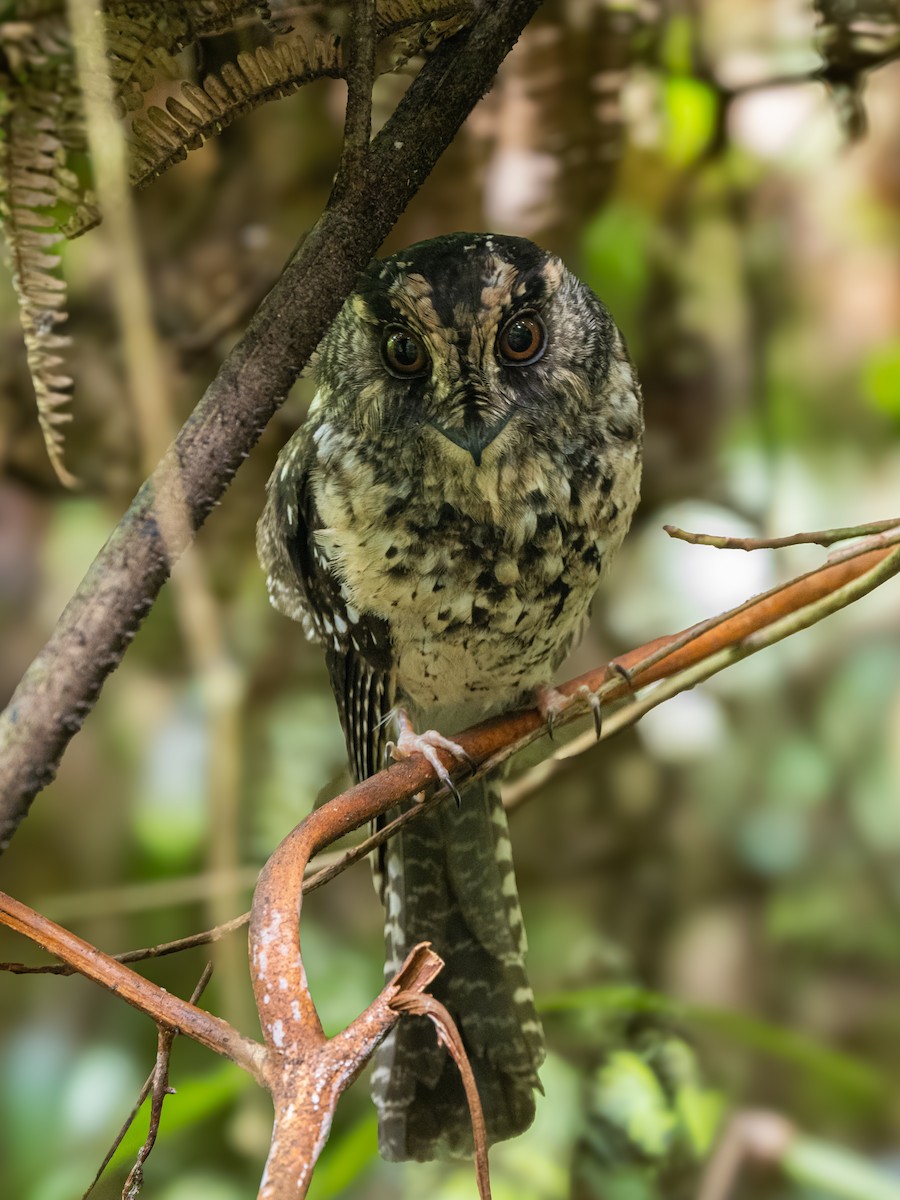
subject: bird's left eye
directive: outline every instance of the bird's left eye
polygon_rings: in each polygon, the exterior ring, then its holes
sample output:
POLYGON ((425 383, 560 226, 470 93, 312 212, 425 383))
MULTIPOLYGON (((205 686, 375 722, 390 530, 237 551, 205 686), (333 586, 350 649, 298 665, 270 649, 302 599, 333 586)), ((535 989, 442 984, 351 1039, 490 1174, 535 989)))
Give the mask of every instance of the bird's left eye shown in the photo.
POLYGON ((396 328, 388 331, 382 344, 382 352, 385 363, 392 373, 405 376, 415 375, 423 371, 429 359, 422 341, 408 330, 396 328))
POLYGON ((537 313, 530 312, 520 314, 512 318, 503 329, 498 339, 497 346, 501 358, 509 364, 520 366, 528 365, 536 361, 543 355, 546 341, 546 333, 542 322, 537 313))

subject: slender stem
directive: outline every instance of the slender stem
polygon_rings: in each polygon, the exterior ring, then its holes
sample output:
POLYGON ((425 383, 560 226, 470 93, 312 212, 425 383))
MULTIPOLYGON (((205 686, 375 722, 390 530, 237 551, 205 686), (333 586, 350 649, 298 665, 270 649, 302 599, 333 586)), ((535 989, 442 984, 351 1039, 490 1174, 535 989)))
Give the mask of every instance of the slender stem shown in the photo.
POLYGON ((688 532, 672 525, 664 525, 664 530, 672 538, 693 544, 725 549, 755 550, 787 547, 805 544, 814 544, 826 547, 838 542, 871 534, 877 534, 900 529, 900 519, 894 518, 865 524, 770 538, 735 537, 688 532))
POLYGON ((347 99, 341 160, 331 199, 337 199, 351 187, 365 183, 369 168, 372 104, 372 92, 375 76, 375 0, 357 0, 352 13, 348 40, 347 99))
MULTIPOLYGON (((175 1030, 159 1025, 158 1030, 158 1042, 157 1059, 153 1069, 140 1090, 137 1100, 109 1148, 94 1177, 82 1196, 82 1200, 88 1200, 125 1136, 131 1127, 150 1092, 154 1090, 154 1102, 159 1097, 158 1103, 154 1103, 148 1135, 138 1161, 142 1164, 156 1140, 162 1106, 162 1090, 168 1091, 168 1059, 175 1036, 175 1030), (158 1088, 161 1068, 165 1073, 165 1079, 158 1088)), ((212 975, 212 964, 208 962, 190 998, 192 1004, 198 1003, 212 975)))

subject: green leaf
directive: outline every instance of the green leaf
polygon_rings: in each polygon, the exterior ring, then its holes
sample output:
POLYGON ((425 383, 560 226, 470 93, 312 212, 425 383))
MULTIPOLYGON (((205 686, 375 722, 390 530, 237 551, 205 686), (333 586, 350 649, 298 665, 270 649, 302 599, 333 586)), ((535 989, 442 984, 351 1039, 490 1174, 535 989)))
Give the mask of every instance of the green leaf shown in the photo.
POLYGON ((900 340, 887 343, 872 352, 863 368, 861 382, 863 394, 873 408, 892 417, 900 417, 900 340))
POLYGON ((725 1100, 722 1094, 712 1089, 704 1088, 696 1084, 688 1084, 679 1088, 675 1097, 675 1108, 684 1132, 685 1138, 692 1154, 696 1158, 703 1158, 709 1153, 725 1112, 725 1100))
POLYGON ((636 1052, 620 1050, 613 1053, 599 1074, 593 1102, 593 1107, 626 1133, 630 1141, 645 1155, 652 1158, 664 1156, 668 1150, 677 1125, 677 1120, 658 1078, 644 1060, 636 1052))
POLYGON ((663 102, 666 121, 665 152, 667 159, 676 167, 684 167, 696 161, 707 148, 714 134, 717 119, 718 97, 710 86, 689 76, 677 76, 667 80, 664 85, 663 102))
MULTIPOLYGON (((225 1064, 216 1070, 181 1082, 173 1075, 172 1082, 177 1091, 165 1099, 157 1144, 184 1129, 190 1128, 228 1107, 241 1092, 253 1084, 250 1076, 232 1064, 225 1064)), ((129 1165, 133 1162, 146 1137, 149 1106, 145 1104, 112 1157, 108 1169, 129 1165)))
POLYGON ((338 1137, 330 1139, 316 1167, 309 1192, 309 1200, 327 1200, 342 1195, 372 1164, 377 1158, 377 1116, 373 1109, 338 1137))
POLYGON ((648 246, 654 227, 649 213, 642 208, 620 201, 613 201, 605 206, 585 230, 583 244, 585 281, 603 298, 629 342, 632 353, 636 353, 639 331, 638 314, 649 276, 648 246))
POLYGON ((658 993, 629 985, 613 985, 547 996, 538 1000, 538 1008, 541 1013, 576 1011, 587 1009, 628 1013, 655 1013, 712 1029, 748 1048, 794 1064, 835 1087, 871 1100, 883 1097, 890 1091, 889 1084, 882 1074, 863 1061, 824 1046, 816 1040, 793 1030, 771 1024, 749 1014, 728 1010, 683 1004, 658 993))

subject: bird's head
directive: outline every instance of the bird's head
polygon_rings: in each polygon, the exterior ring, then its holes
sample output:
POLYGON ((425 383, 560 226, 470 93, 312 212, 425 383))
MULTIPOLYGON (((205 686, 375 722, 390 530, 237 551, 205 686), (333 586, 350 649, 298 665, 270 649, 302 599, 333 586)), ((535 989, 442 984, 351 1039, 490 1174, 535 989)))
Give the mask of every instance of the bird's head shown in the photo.
POLYGON ((321 345, 318 363, 319 386, 327 385, 328 414, 372 437, 395 431, 407 446, 468 471, 496 459, 503 449, 553 435, 579 412, 601 405, 613 345, 619 335, 605 306, 555 257, 522 238, 461 232, 414 245, 391 257, 371 264, 321 345))

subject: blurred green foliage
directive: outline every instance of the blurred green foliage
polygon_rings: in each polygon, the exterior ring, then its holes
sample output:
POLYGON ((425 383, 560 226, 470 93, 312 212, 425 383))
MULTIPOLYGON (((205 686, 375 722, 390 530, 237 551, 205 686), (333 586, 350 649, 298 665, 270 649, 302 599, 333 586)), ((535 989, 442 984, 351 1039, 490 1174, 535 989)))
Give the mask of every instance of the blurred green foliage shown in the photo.
MULTIPOLYGON (((672 1200, 695 1195, 702 1161, 727 1116, 746 1107, 775 1109, 804 1130, 781 1174, 747 1172, 736 1198, 895 1200, 900 1112, 900 649, 895 588, 890 589, 661 708, 632 732, 572 763, 516 815, 512 828, 536 986, 551 1046, 535 1128, 491 1153, 496 1200, 672 1200)), ((536 117, 503 82, 404 216, 387 249, 462 226, 520 232, 563 251, 618 318, 643 378, 648 422, 644 506, 568 674, 715 612, 823 559, 813 548, 745 556, 669 543, 659 531, 666 521, 725 532, 785 533, 890 516, 900 476, 900 73, 890 66, 867 81, 868 137, 846 146, 829 97, 818 83, 762 89, 749 84, 815 67, 812 12, 749 0, 705 0, 636 38, 622 97, 622 143, 608 195, 580 219, 581 195, 545 196, 547 157, 521 149, 536 117), (507 179, 498 167, 515 151, 520 173, 507 179)), ((227 657, 242 679, 238 746, 216 743, 208 693, 193 671, 175 592, 168 587, 4 860, 4 888, 112 952, 174 939, 246 909, 255 873, 294 822, 341 783, 343 747, 319 652, 268 606, 252 538, 273 458, 309 403, 309 383, 302 381, 198 539, 199 561, 215 600, 227 657), (209 778, 228 753, 237 759, 238 828, 209 778)), ((340 89, 320 84, 238 123, 139 199, 146 258, 184 415, 234 337, 232 328, 190 346, 228 304, 263 290, 327 195, 339 145, 340 89)), ((32 419, 11 291, 0 285, 0 685, 8 696, 138 482, 138 452, 108 305, 102 229, 66 250, 78 386, 70 459, 92 483, 89 496, 61 495, 48 479, 32 419)), ((151 1068, 156 1040, 149 1023, 82 980, 0 975, 0 1195, 26 1200, 69 1200, 85 1187, 151 1068)), ((235 1071, 178 1039, 160 1140, 146 1167, 146 1195, 162 1200, 238 1200, 254 1194, 269 1138, 269 1101, 235 1071)), ((369 1002, 381 982, 381 915, 364 865, 307 900, 302 937, 314 995, 328 1031, 340 1029, 369 1002)), ((474 1195, 471 1168, 457 1163, 401 1166, 378 1161, 372 1108, 363 1080, 343 1099, 310 1196, 447 1200, 474 1195)), ((255 1033, 241 933, 210 952, 218 968, 204 1003, 255 1033)), ((560 85, 557 154, 592 93, 573 62, 560 85)), ((186 996, 206 959, 194 952, 146 964, 146 975, 186 996)), ((96 1196, 115 1197, 147 1123, 143 1111, 96 1196)), ((0 933, 0 958, 39 960, 21 940, 0 933)), ((384 79, 378 104, 389 107, 397 80, 384 79)), ((565 5, 550 4, 541 20, 564 21, 565 5)))

